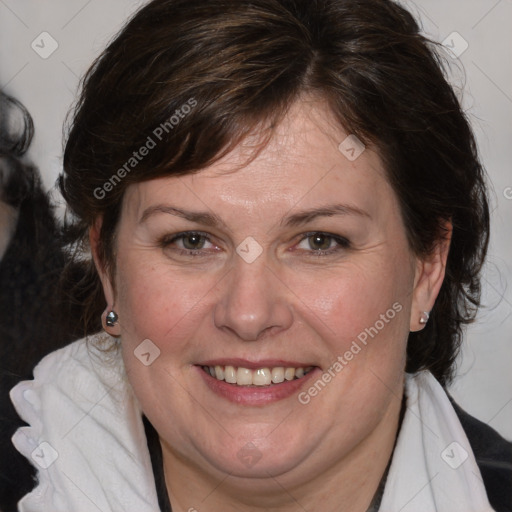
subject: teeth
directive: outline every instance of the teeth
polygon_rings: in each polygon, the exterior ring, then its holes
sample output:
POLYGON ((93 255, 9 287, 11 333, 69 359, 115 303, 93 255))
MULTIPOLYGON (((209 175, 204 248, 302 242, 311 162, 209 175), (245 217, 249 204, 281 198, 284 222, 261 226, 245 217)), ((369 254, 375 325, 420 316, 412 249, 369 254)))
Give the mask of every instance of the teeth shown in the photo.
POLYGON ((253 372, 252 381, 252 385, 263 386, 267 386, 271 384, 271 371, 267 367, 262 369, 258 369, 253 372))
POLYGON ((284 374, 285 376, 284 368, 282 367, 276 367, 278 368, 273 368, 271 374, 271 379, 273 383, 281 383, 285 380, 284 374))
POLYGON ((237 380, 237 374, 235 368, 232 366, 226 366, 224 370, 224 380, 228 383, 236 384, 237 380))
POLYGON ((225 376, 224 370, 222 367, 217 365, 216 367, 215 365, 215 377, 219 380, 224 380, 224 374, 225 376))
POLYGON ((237 373, 237 379, 236 381, 237 385, 252 385, 253 383, 253 377, 252 373, 254 373, 250 370, 245 368, 239 367, 237 373))
POLYGON ((293 380, 295 376, 295 368, 286 368, 286 370, 284 372, 284 378, 289 381, 289 380, 293 380))
POLYGON ((278 384, 283 382, 301 378, 314 368, 312 367, 302 367, 296 368, 288 367, 262 368, 254 370, 241 367, 225 366, 218 366, 202 367, 207 373, 218 380, 223 380, 228 383, 235 384, 241 386, 268 386, 272 384, 278 384))

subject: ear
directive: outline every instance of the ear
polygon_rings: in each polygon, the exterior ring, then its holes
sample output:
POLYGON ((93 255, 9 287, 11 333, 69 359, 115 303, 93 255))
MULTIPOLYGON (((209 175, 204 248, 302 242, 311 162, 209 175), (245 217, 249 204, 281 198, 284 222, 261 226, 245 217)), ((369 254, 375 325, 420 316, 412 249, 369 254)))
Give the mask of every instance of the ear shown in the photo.
POLYGON ((450 245, 453 228, 451 221, 447 221, 441 226, 442 234, 431 252, 427 255, 417 259, 414 287, 410 321, 410 331, 417 331, 421 330, 425 327, 425 323, 420 322, 423 312, 429 313, 433 308, 445 277, 446 266, 450 245))
POLYGON ((114 310, 115 300, 115 289, 112 282, 113 278, 105 264, 100 253, 100 237, 102 222, 102 218, 98 218, 89 230, 89 241, 93 260, 97 271, 101 281, 107 305, 106 309, 102 315, 102 324, 104 329, 113 336, 120 336, 120 327, 118 322, 113 326, 108 326, 106 323, 106 317, 109 312, 114 310))

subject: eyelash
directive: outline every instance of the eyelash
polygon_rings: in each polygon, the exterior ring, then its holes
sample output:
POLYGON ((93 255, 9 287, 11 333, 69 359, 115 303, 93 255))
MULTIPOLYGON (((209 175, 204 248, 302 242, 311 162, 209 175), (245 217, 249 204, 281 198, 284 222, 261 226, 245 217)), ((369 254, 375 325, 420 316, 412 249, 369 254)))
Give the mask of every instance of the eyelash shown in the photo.
POLYGON ((349 241, 345 238, 327 232, 317 231, 303 233, 302 237, 296 245, 301 243, 311 237, 317 235, 325 237, 338 244, 332 248, 325 250, 315 250, 307 251, 311 257, 319 257, 333 255, 339 252, 339 251, 349 249, 351 245, 349 241))
MULTIPOLYGON (((303 234, 301 239, 295 244, 298 245, 309 238, 316 235, 323 236, 335 242, 338 246, 325 250, 316 250, 306 251, 310 257, 319 257, 333 255, 343 249, 347 249, 351 247, 350 241, 345 238, 325 232, 317 231, 311 231, 303 234)), ((182 240, 187 237, 194 236, 199 236, 206 242, 214 243, 210 239, 207 233, 196 231, 185 231, 169 237, 164 237, 159 244, 163 249, 167 248, 178 240, 182 240)), ((202 249, 193 250, 187 249, 173 249, 181 255, 197 257, 208 256, 202 249)))
MULTIPOLYGON (((172 244, 179 240, 195 235, 201 237, 206 241, 212 243, 210 239, 207 234, 203 232, 193 231, 188 231, 186 232, 182 232, 170 237, 164 237, 160 242, 160 246, 165 249, 172 244)), ((175 249, 179 254, 179 255, 196 257, 207 256, 201 249, 197 250, 180 249, 175 249)))

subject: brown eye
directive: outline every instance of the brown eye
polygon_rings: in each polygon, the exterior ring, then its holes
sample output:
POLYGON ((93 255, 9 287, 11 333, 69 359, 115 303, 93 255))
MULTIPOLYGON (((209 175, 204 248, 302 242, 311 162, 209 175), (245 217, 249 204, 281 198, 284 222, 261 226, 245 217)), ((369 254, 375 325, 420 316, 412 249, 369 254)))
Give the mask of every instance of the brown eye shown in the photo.
POLYGON ((305 233, 296 248, 306 255, 319 256, 323 256, 334 255, 339 252, 344 250, 350 248, 350 243, 346 238, 328 233, 322 232, 311 232, 309 233, 305 233))
POLYGON ((331 245, 333 241, 333 237, 322 233, 315 233, 315 234, 308 236, 309 247, 315 251, 325 251, 331 248, 331 245))

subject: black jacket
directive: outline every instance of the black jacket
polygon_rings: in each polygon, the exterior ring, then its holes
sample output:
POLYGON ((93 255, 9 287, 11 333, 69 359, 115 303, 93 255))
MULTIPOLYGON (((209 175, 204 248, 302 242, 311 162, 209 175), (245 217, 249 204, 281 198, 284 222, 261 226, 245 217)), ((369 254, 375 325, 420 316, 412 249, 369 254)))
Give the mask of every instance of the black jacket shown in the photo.
POLYGON ((482 476, 490 504, 498 512, 512 512, 512 443, 507 441, 488 425, 473 417, 467 413, 455 403, 450 396, 451 401, 469 441, 482 476))

